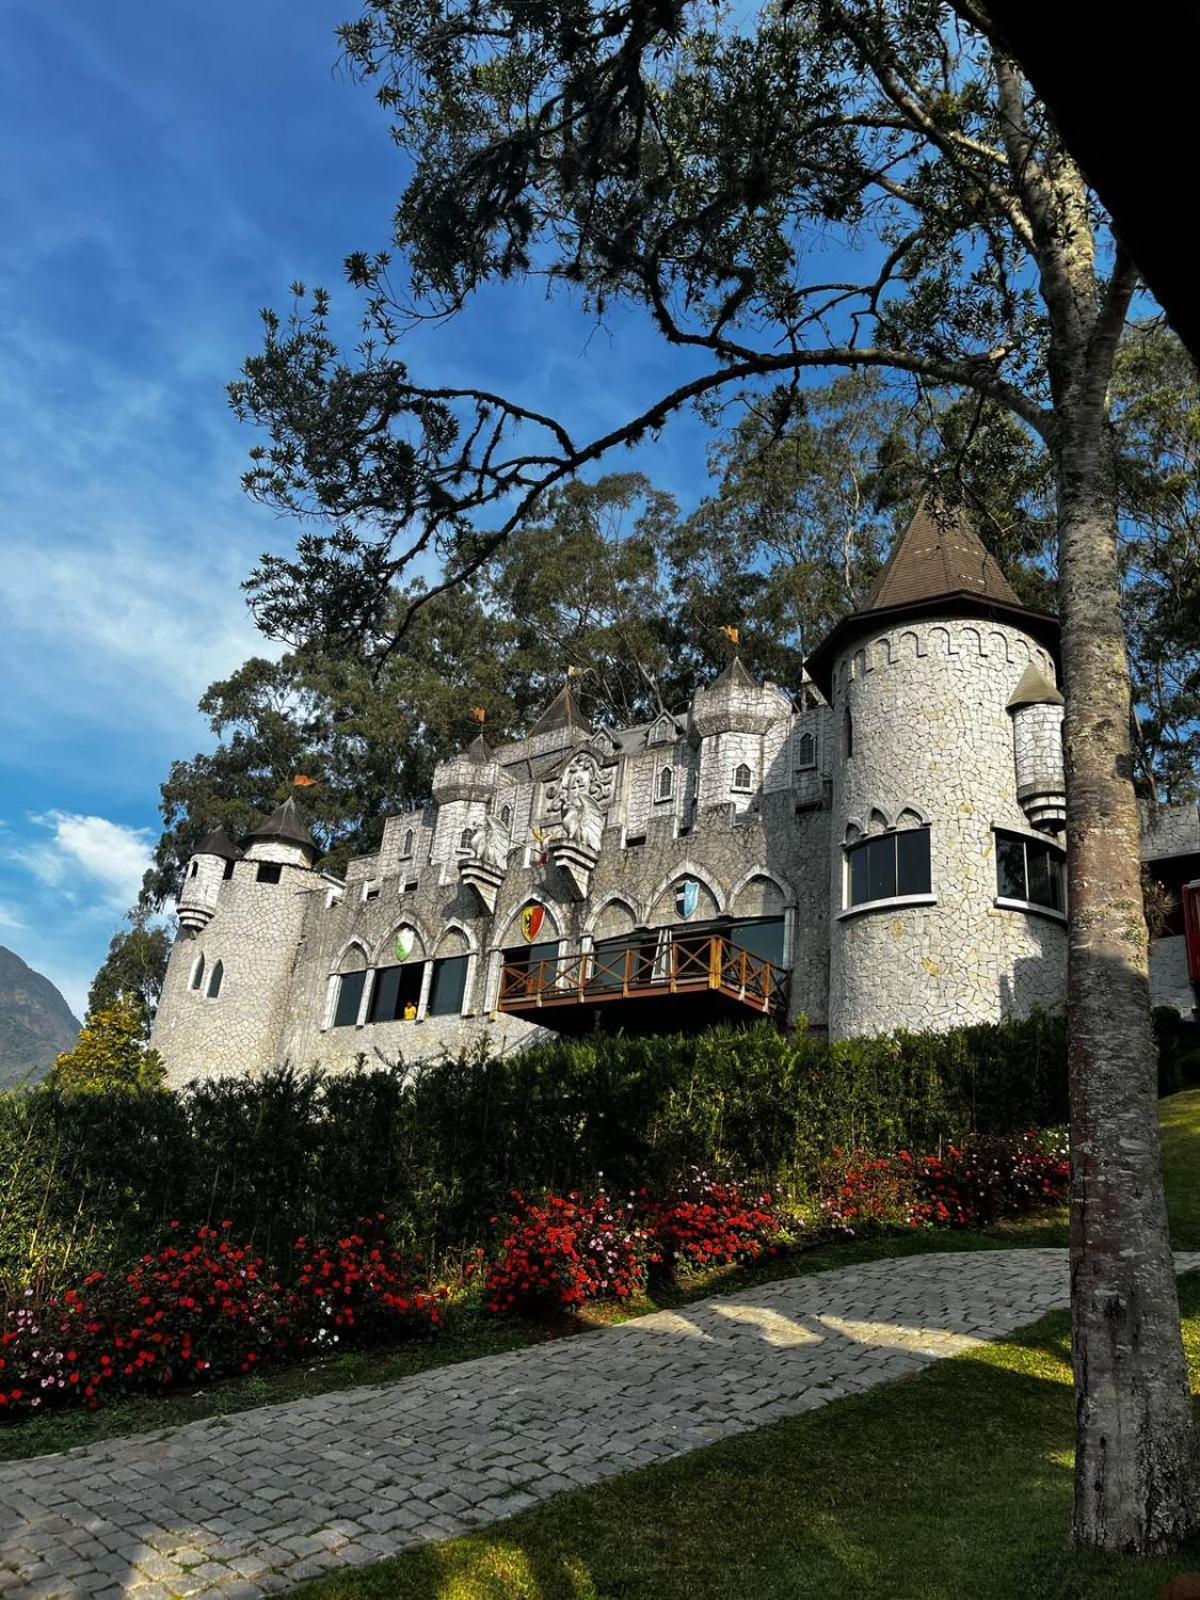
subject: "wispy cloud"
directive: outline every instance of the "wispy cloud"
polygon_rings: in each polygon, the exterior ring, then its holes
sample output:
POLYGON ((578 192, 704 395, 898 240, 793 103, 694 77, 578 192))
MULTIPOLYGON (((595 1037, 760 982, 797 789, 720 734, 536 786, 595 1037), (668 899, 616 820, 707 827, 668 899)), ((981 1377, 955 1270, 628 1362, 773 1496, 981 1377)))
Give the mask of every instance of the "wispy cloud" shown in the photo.
POLYGON ((135 899, 144 874, 151 862, 152 836, 148 829, 134 829, 98 816, 53 812, 31 819, 37 827, 50 831, 51 839, 27 852, 24 858, 30 870, 46 884, 76 896, 81 877, 84 891, 99 890, 113 912, 122 913, 135 899))

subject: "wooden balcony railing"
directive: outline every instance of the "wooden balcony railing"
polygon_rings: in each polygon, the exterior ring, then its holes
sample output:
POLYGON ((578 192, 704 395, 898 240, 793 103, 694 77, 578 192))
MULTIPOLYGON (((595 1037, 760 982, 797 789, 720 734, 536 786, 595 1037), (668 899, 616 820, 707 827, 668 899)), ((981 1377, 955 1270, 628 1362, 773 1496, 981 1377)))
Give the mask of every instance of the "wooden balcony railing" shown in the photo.
POLYGON ((607 951, 603 949, 525 964, 507 963, 502 970, 499 998, 500 1011, 525 1015, 553 1008, 598 1005, 613 1002, 712 992, 749 1009, 784 1020, 787 1008, 788 975, 785 969, 749 951, 719 933, 678 937, 664 943, 650 942, 607 951))

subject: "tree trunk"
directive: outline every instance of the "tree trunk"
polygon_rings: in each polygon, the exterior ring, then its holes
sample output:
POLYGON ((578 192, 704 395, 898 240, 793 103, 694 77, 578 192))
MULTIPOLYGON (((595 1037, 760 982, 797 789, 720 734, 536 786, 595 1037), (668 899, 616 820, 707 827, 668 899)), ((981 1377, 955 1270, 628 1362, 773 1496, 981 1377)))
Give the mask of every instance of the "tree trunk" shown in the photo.
POLYGON ((1156 1065, 1149 1006, 1148 943, 1140 886, 1139 817, 1132 781, 1130 684, 1121 616, 1112 442, 1102 399, 1060 408, 1055 452, 1059 495, 1060 583, 1066 701, 1067 823, 1070 906, 1068 1000, 1072 1159, 1071 1248, 1073 1347, 1077 1416, 1074 1534, 1076 1544, 1132 1553, 1164 1552, 1178 1543, 1195 1523, 1197 1453, 1174 1270, 1168 1239, 1157 1114, 1156 1065))

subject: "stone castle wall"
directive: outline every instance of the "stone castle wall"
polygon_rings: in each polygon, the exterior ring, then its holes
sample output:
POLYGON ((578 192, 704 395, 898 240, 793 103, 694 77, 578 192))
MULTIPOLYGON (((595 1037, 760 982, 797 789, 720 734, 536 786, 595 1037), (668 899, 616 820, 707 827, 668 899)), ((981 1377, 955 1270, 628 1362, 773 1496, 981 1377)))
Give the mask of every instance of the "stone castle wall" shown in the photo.
POLYGON ((1060 1005, 1065 991, 1065 929, 1060 919, 996 907, 995 827, 1030 835, 1029 823, 1017 799, 1012 720, 1006 705, 1030 660, 1054 683, 1054 664, 1050 654, 1012 626, 948 620, 910 623, 862 640, 836 663, 833 710, 836 727, 845 732, 846 713, 851 719, 853 754, 838 761, 834 772, 830 1028, 839 1037, 907 1029, 936 1029, 1026 1014, 1034 1005, 1060 1005), (868 834, 893 826, 908 807, 907 823, 929 822, 933 903, 847 909, 844 844, 855 829, 868 834))

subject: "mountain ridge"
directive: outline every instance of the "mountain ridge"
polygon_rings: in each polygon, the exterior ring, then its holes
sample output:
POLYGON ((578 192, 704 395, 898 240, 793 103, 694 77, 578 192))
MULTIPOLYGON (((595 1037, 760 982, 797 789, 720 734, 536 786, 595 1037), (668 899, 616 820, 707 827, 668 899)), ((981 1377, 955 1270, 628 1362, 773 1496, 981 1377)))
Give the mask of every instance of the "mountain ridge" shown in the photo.
POLYGON ((24 1082, 38 1083, 46 1074, 59 1054, 73 1047, 81 1026, 57 987, 13 951, 0 944, 0 1092, 24 1082))

